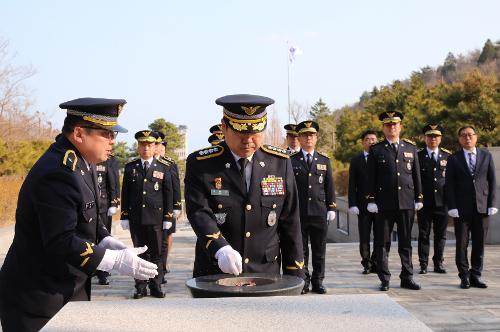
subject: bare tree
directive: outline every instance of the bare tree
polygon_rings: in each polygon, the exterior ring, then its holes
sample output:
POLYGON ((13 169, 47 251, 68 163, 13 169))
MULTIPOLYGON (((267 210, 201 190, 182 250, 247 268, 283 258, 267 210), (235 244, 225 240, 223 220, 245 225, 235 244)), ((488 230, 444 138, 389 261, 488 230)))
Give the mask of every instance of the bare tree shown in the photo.
POLYGON ((300 104, 297 101, 293 101, 290 106, 290 112, 291 120, 296 124, 307 119, 308 114, 309 110, 309 106, 300 104))
POLYGON ((271 116, 268 115, 268 123, 267 128, 264 133, 264 143, 279 146, 283 145, 284 141, 284 137, 282 131, 281 125, 275 109, 271 110, 271 116))

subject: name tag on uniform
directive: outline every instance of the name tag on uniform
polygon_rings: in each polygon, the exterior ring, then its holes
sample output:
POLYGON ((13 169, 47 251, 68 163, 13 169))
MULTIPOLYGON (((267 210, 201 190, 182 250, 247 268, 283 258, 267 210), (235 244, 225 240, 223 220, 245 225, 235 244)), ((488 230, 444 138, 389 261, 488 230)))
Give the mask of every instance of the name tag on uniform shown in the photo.
POLYGON ((404 152, 404 157, 409 158, 413 158, 413 153, 411 152, 404 152))
POLYGON ((225 190, 211 189, 211 195, 214 196, 229 196, 229 190, 225 190))
POLYGON ((85 209, 91 209, 95 206, 95 202, 90 202, 85 204, 85 209))
POLYGON ((153 173, 153 177, 155 178, 162 179, 164 178, 164 173, 159 171, 154 171, 153 173))
POLYGON ((325 164, 317 164, 317 170, 319 170, 326 171, 327 169, 327 165, 325 164))
POLYGON ((100 172, 104 172, 106 171, 106 167, 103 165, 97 165, 96 167, 96 171, 100 172))
POLYGON ((283 182, 283 178, 281 177, 275 177, 274 175, 270 175, 267 177, 262 179, 261 183, 262 195, 265 196, 271 196, 284 195, 285 193, 283 182))

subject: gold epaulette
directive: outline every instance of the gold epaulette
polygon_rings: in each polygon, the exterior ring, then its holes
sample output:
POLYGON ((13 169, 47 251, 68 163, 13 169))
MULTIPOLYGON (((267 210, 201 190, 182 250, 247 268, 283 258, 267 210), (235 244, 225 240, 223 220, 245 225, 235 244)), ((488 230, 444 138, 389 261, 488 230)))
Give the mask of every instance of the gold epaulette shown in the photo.
POLYGON ((413 141, 409 139, 405 138, 402 139, 402 140, 410 144, 415 145, 417 144, 413 141))
POLYGON ((326 154, 322 152, 317 151, 318 154, 323 156, 329 159, 331 158, 326 154))
POLYGON ((289 156, 286 149, 281 148, 270 145, 263 145, 262 147, 261 145, 261 150, 270 154, 271 154, 284 158, 289 158, 289 156))
POLYGON ((162 156, 161 159, 164 159, 172 164, 175 164, 175 160, 174 159, 170 157, 165 155, 166 156, 162 156))
POLYGON ((161 157, 157 159, 158 162, 162 164, 167 166, 171 166, 172 164, 172 163, 162 157, 161 157))
POLYGON ((451 154, 453 153, 449 150, 444 148, 439 148, 440 150, 446 153, 451 154))
POLYGON ((202 149, 195 152, 197 160, 201 160, 213 158, 219 156, 224 152, 224 148, 221 146, 218 145, 202 149))
POLYGON ((75 171, 78 159, 74 150, 67 150, 64 156, 63 161, 63 165, 67 167, 73 171, 75 171))

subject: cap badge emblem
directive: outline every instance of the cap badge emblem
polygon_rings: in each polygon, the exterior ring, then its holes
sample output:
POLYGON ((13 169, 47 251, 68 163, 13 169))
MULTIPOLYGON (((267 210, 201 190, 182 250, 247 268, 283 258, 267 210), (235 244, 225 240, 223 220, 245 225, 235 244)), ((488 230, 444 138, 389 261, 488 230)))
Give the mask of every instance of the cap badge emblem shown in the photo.
POLYGON ((243 111, 248 115, 250 116, 254 114, 260 106, 242 106, 243 111))

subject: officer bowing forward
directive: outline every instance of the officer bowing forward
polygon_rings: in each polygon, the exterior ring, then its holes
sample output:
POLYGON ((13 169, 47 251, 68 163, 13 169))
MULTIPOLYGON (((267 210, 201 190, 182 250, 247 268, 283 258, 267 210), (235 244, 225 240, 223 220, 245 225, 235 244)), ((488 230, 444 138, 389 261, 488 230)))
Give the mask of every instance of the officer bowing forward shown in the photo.
POLYGON ((243 273, 272 273, 279 274, 281 266, 284 274, 292 274, 303 278, 303 257, 300 231, 298 197, 291 163, 285 150, 267 145, 262 145, 263 132, 267 123, 266 107, 274 102, 271 98, 252 95, 231 95, 217 99, 216 104, 223 106, 222 130, 226 140, 219 145, 193 152, 187 159, 185 182, 185 193, 187 216, 197 236, 196 250, 193 277, 222 273, 230 273, 236 275, 243 273))
POLYGON ((291 155, 291 159, 299 194, 300 216, 301 228, 305 262, 305 283, 302 293, 308 293, 310 284, 312 282, 312 291, 319 294, 327 293, 322 283, 324 278, 325 266, 326 240, 329 222, 335 220, 335 191, 332 168, 329 158, 325 155, 315 151, 319 126, 315 121, 305 121, 298 124, 296 128, 299 138, 301 150, 291 155), (308 271, 309 245, 309 239, 311 244, 311 258, 313 269, 312 275, 308 271))

